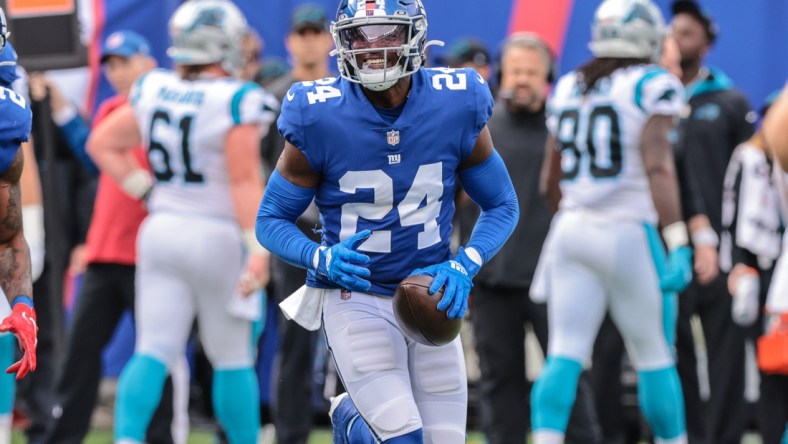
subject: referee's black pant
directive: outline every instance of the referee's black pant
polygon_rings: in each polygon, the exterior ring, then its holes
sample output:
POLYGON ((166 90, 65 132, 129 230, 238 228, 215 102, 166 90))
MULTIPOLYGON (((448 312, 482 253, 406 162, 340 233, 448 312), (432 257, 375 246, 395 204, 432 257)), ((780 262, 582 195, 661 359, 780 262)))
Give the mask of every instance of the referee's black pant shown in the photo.
MULTIPOLYGON (((279 343, 274 364, 272 395, 272 412, 278 444, 306 444, 313 425, 312 397, 313 385, 313 366, 318 332, 307 330, 291 320, 286 320, 280 310, 278 318, 279 324, 279 343)), ((306 271, 272 257, 271 275, 272 291, 276 301, 280 302, 303 285, 306 279, 306 271)))
POLYGON ((677 329, 677 368, 681 381, 685 401, 688 439, 689 444, 740 444, 743 435, 747 416, 744 396, 745 376, 745 329, 733 322, 731 315, 732 299, 727 290, 727 274, 722 273, 708 285, 701 285, 693 282, 684 293, 679 296, 679 315, 677 329), (710 397, 707 402, 701 401, 695 344, 690 325, 690 317, 697 313, 701 322, 707 351, 710 397))
MULTIPOLYGON (((474 330, 474 336, 481 372, 479 384, 482 428, 490 444, 523 444, 530 428, 530 396, 531 384, 526 378, 524 343, 526 323, 530 323, 542 350, 547 351, 548 331, 546 305, 533 303, 529 297, 529 288, 511 288, 489 287, 477 282, 472 293, 471 318, 474 330)), ((596 415, 591 388, 585 371, 581 376, 575 401, 566 434, 566 444, 593 444, 601 442, 601 434, 596 415)))
MULTIPOLYGON (((46 442, 53 444, 81 444, 88 432, 93 411, 96 403, 102 371, 102 351, 109 342, 125 310, 134 310, 134 287, 135 267, 129 265, 94 263, 89 264, 83 278, 68 334, 65 358, 56 382, 56 402, 52 414, 52 424, 48 431, 46 442)), ((149 426, 146 441, 151 444, 172 444, 171 427, 173 412, 172 381, 168 376, 162 398, 149 426)))

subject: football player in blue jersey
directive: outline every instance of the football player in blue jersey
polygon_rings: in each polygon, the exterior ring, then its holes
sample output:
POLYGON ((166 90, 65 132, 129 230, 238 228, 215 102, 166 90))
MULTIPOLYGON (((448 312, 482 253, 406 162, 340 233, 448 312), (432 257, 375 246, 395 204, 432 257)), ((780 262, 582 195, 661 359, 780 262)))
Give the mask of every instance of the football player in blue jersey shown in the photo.
MULTIPOLYGON (((26 161, 20 177, 21 209, 23 220, 23 231, 30 251, 32 280, 36 281, 43 271, 44 263, 44 228, 41 183, 32 144, 28 142, 21 144, 20 152, 26 161)), ((17 64, 17 55, 11 43, 7 42, 5 47, 0 52, 0 87, 7 88, 25 97, 27 92, 27 75, 23 68, 17 64)), ((16 391, 16 374, 0 374, 0 444, 7 444, 11 442, 13 408, 16 391)), ((13 364, 16 359, 17 339, 12 333, 0 333, 0 369, 4 369, 13 364)), ((0 302, 0 318, 5 316, 3 309, 7 307, 4 295, 0 302)))
POLYGON ((422 69, 425 58, 427 21, 422 1, 342 0, 331 28, 341 77, 294 84, 286 96, 277 125, 287 143, 262 201, 257 220, 257 237, 263 245, 285 261, 308 270, 304 306, 320 303, 314 317, 322 316, 323 330, 347 393, 334 398, 330 412, 336 443, 465 443, 467 397, 466 372, 459 338, 445 346, 429 347, 407 338, 396 324, 390 300, 399 282, 412 273, 435 276, 430 292, 445 288, 438 306, 450 318, 464 317, 474 274, 499 250, 512 231, 519 217, 517 198, 504 163, 494 149, 486 123, 492 112, 493 101, 487 82, 472 69, 422 69), (449 247, 457 177, 469 195, 483 209, 467 246, 453 256, 449 247), (293 223, 314 199, 319 209, 323 228, 322 245, 309 240, 293 223))
MULTIPOLYGON (((11 307, 11 312, 7 317, 1 305, 0 310, 4 318, 0 324, 0 332, 11 332, 16 336, 24 353, 22 359, 6 369, 6 373, 16 373, 16 378, 20 379, 36 369, 36 336, 37 332, 36 317, 32 297, 32 281, 30 252, 22 231, 22 222, 20 182, 24 161, 20 145, 28 140, 32 123, 32 116, 30 108, 24 98, 8 88, 0 87, 0 166, 0 285, 11 307)), ((8 39, 7 23, 3 12, 0 8, 0 52, 8 39)))

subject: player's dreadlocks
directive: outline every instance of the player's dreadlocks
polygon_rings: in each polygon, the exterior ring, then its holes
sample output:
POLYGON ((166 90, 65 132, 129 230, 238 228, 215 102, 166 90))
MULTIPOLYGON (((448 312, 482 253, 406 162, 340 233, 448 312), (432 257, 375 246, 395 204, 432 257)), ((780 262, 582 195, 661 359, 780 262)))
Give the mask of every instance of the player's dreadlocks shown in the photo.
POLYGON ((649 60, 644 58, 594 58, 576 70, 579 72, 584 85, 583 95, 586 95, 593 90, 599 80, 610 76, 615 70, 630 66, 649 63, 649 60))

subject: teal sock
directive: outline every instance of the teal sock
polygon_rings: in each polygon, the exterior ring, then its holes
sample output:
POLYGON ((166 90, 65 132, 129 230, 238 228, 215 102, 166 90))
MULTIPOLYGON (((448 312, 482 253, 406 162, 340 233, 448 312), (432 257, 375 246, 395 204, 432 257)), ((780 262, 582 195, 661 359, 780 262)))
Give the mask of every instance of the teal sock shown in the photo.
POLYGON ((566 430, 571 410, 575 400, 579 377, 582 371, 582 366, 579 362, 566 358, 549 356, 541 373, 533 387, 531 398, 532 402, 532 422, 534 430, 554 430, 564 433, 566 430))
POLYGON ((251 323, 252 335, 252 340, 253 356, 257 356, 257 350, 258 342, 265 328, 266 323, 267 311, 267 306, 268 300, 267 293, 264 289, 260 290, 261 294, 261 304, 262 306, 260 319, 257 320, 251 323))
POLYGON ((260 425, 260 416, 259 387, 256 375, 251 367, 229 370, 215 370, 212 390, 214 408, 217 418, 224 428, 229 440, 230 444, 256 444, 260 425))
POLYGON ((656 437, 663 439, 674 439, 686 433, 684 403, 679 379, 675 366, 669 367, 657 370, 638 372, 638 394, 642 411, 656 437))
POLYGON ((163 388, 167 374, 167 369, 165 364, 150 356, 134 354, 122 371, 119 381, 115 413, 115 440, 130 439, 143 442, 150 420, 160 401, 163 388))
POLYGON ((781 440, 781 444, 788 444, 788 422, 786 425, 786 429, 783 436, 781 440))
POLYGON ((0 333, 0 415, 10 414, 13 409, 16 383, 15 382, 15 375, 6 373, 5 370, 14 363, 16 345, 17 341, 14 335, 9 333, 0 333))
POLYGON ((663 293, 663 326, 667 343, 671 350, 676 346, 676 334, 678 315, 678 294, 671 292, 663 293))

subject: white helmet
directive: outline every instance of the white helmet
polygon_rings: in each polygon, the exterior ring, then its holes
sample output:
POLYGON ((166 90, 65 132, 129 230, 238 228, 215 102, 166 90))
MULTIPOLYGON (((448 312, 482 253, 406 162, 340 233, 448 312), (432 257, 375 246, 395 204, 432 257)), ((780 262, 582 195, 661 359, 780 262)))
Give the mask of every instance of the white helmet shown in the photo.
POLYGON ((658 61, 661 54, 665 30, 664 19, 658 7, 649 0, 606 0, 596 9, 592 30, 592 39, 588 47, 596 58, 647 58, 654 62, 658 61))
POLYGON ((217 63, 227 72, 234 75, 242 68, 243 60, 241 51, 243 38, 247 30, 247 22, 242 12, 232 3, 226 0, 187 0, 175 11, 169 22, 169 29, 172 45, 167 52, 175 64, 184 65, 201 65, 217 63))

